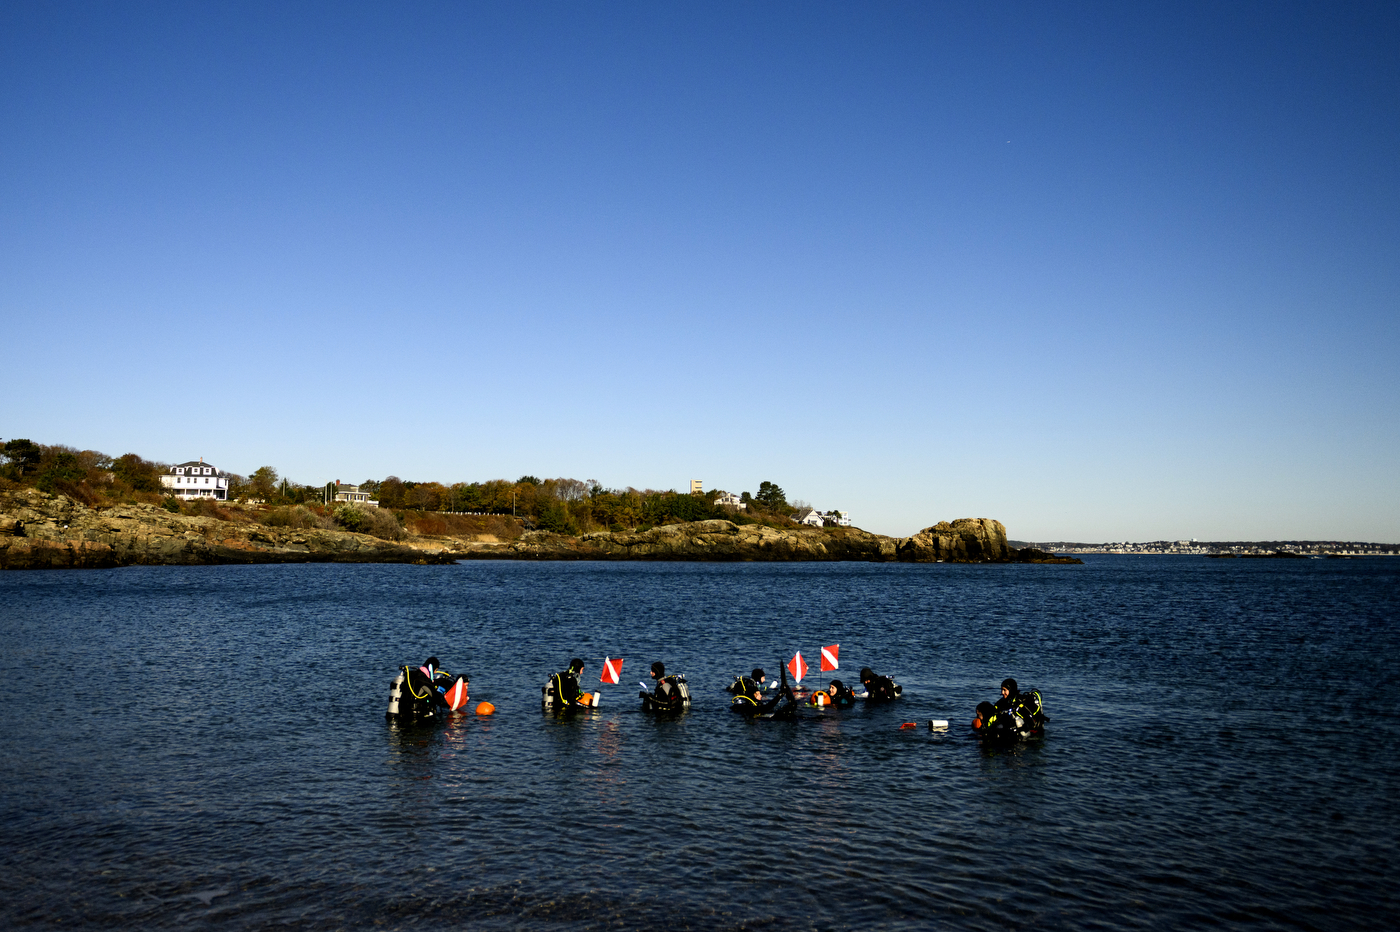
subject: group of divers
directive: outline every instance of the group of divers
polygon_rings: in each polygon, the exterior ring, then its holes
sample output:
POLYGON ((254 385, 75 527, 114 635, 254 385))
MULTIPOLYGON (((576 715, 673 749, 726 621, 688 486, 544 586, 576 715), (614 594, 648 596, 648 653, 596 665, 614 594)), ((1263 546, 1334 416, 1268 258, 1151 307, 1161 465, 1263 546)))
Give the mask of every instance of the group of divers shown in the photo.
MULTIPOLYGON (((760 667, 747 676, 736 676, 728 687, 730 711, 752 720, 793 721, 808 713, 850 709, 858 700, 870 705, 899 701, 904 689, 891 678, 864 667, 859 671, 860 692, 833 678, 825 689, 811 691, 788 685, 786 668, 780 665, 780 683, 771 682, 760 667)), ((435 655, 418 668, 406 664, 392 683, 387 719, 404 724, 435 722, 461 707, 466 700, 468 679, 465 675, 455 676, 442 669, 435 655)), ((977 704, 970 733, 985 744, 1009 744, 1041 737, 1047 719, 1038 689, 1020 689, 1015 679, 1007 678, 1002 682, 999 700, 977 704)), ((579 680, 585 661, 574 657, 566 669, 552 675, 542 687, 542 710, 549 715, 569 715, 596 707, 600 694, 585 692, 579 680)), ((663 663, 657 660, 650 668, 651 685, 644 684, 638 695, 644 712, 673 715, 688 710, 692 702, 685 674, 667 674, 663 663)), ((481 703, 477 712, 495 711, 491 703, 481 703)), ((930 728, 947 728, 947 722, 930 721, 930 728)))

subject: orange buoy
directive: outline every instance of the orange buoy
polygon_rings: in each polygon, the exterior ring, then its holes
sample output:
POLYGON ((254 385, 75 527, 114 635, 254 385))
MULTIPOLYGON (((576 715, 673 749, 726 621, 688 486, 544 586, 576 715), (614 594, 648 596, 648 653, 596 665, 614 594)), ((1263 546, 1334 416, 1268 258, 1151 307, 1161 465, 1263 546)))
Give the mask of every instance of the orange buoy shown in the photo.
POLYGON ((899 726, 901 730, 904 729, 912 729, 917 727, 916 723, 912 722, 903 723, 899 726))
POLYGON ((483 700, 476 708, 476 713, 480 715, 490 715, 494 713, 495 709, 494 704, 483 700))

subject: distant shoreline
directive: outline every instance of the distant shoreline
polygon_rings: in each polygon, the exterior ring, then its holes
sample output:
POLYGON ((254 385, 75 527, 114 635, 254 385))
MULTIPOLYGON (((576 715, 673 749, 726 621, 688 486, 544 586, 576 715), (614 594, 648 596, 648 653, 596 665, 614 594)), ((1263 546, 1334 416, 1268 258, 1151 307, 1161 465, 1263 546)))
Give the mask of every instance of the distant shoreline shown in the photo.
POLYGON ((1269 541, 1168 541, 1109 543, 1091 543, 1060 541, 1036 543, 1010 540, 1010 545, 1016 547, 1035 547, 1055 553, 1208 556, 1228 555, 1243 556, 1270 556, 1276 553, 1301 556, 1400 556, 1400 544, 1352 541, 1273 540, 1269 541))

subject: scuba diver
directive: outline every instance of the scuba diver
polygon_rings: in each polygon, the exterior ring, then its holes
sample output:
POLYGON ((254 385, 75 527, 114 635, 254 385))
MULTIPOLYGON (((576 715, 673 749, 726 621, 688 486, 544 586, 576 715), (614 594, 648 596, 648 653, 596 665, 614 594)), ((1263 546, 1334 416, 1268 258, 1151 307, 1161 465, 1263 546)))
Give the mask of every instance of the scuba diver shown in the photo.
POLYGON ((1019 697, 1019 688, 1014 678, 1007 678, 1001 682, 1001 697, 995 704, 996 711, 1004 713, 1010 712, 1019 697))
POLYGON ((1007 730, 1007 722, 1001 718, 992 703, 984 701, 977 705, 971 726, 977 737, 984 739, 989 738, 995 735, 999 736, 1007 730))
POLYGON ((739 677, 727 690, 735 694, 730 704, 730 710, 751 719, 760 718, 780 720, 792 720, 796 718, 799 705, 787 681, 786 668, 780 664, 781 686, 775 694, 768 698, 764 698, 761 685, 764 679, 763 669, 755 669, 753 678, 739 677))
POLYGON ((769 685, 766 680, 765 671, 761 668, 753 668, 751 676, 747 677, 741 675, 736 677, 730 685, 725 690, 735 696, 748 695, 755 699, 762 698, 762 693, 769 685))
POLYGON ((1017 721, 1018 728, 1026 729, 1032 732, 1039 731, 1047 719, 1043 711, 1043 703, 1039 691, 1035 689, 1020 690, 1016 681, 1011 678, 1006 678, 1001 685, 1002 698, 994 705, 997 713, 1008 714, 1017 721))
POLYGON ((690 706, 690 696, 684 675, 678 674, 666 675, 664 663, 657 661, 652 664, 649 676, 656 682, 652 691, 643 690, 639 692, 643 711, 668 712, 682 711, 690 706))
POLYGON ((579 684, 579 676, 585 665, 581 659, 573 658, 566 670, 553 674, 542 688, 542 704, 545 711, 552 711, 558 714, 593 705, 591 694, 584 693, 579 684))
POLYGON ((868 667, 863 667, 860 671, 859 678, 867 693, 866 702, 880 703, 892 701, 902 696, 902 687, 889 677, 876 674, 868 667))
POLYGON ((1036 689, 1020 690, 1015 680, 1008 677, 1002 684, 1002 696, 995 705, 988 702, 979 703, 972 726, 979 740, 1005 743, 1043 735, 1043 727, 1048 718, 1044 713, 1040 693, 1036 689))
POLYGON ((465 683, 469 682, 465 675, 456 678, 440 668, 437 656, 431 656, 419 667, 404 666, 392 684, 390 702, 386 717, 406 722, 432 720, 451 708, 445 694, 454 685, 455 679, 461 679, 465 683))
POLYGON ((825 690, 814 693, 809 699, 809 704, 815 706, 822 706, 837 709, 849 708, 855 704, 855 694, 851 688, 846 686, 838 679, 833 679, 825 690))

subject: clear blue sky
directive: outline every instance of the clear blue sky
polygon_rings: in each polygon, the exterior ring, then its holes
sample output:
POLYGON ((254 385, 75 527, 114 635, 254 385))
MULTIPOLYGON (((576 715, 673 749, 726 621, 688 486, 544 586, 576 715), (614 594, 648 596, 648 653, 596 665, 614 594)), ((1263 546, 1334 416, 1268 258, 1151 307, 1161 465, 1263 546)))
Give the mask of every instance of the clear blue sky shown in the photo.
POLYGON ((9 3, 0 6, 0 300, 4 353, 0 435, 177 461, 200 456, 242 474, 267 463, 297 482, 569 476, 615 486, 754 490, 765 478, 818 507, 849 509, 863 528, 900 535, 961 515, 997 517, 1018 539, 1400 538, 1400 3, 326 3, 9 3))

